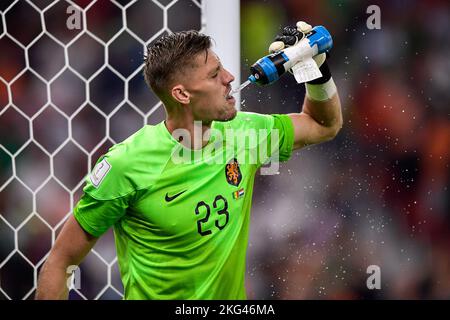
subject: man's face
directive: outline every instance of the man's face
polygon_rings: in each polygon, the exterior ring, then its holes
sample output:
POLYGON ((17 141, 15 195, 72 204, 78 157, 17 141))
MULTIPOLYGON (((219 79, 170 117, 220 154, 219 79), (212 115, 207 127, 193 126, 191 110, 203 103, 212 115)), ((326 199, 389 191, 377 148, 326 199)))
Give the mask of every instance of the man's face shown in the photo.
POLYGON ((184 86, 190 94, 190 103, 195 121, 196 120, 207 122, 214 121, 227 121, 232 119, 236 116, 235 99, 229 95, 231 90, 231 83, 234 79, 233 75, 224 68, 217 56, 211 49, 208 49, 208 54, 206 59, 206 52, 199 53, 195 58, 195 67, 188 69, 184 77, 184 86))

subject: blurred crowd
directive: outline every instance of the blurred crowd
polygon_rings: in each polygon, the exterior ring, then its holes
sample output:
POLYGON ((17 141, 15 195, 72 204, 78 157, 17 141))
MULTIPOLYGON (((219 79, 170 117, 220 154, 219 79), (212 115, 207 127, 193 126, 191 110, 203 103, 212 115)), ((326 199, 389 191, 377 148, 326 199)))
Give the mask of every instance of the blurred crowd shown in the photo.
MULTIPOLYGON (((328 61, 343 105, 344 125, 336 140, 296 151, 289 162, 282 164, 279 175, 258 175, 255 183, 248 255, 247 291, 250 299, 450 299, 450 253, 449 162, 450 128, 449 122, 450 82, 450 11, 447 1, 348 1, 241 0, 242 80, 246 77, 251 64, 267 53, 268 45, 283 26, 302 20, 327 27, 335 42, 328 61), (381 29, 368 30, 366 8, 375 3, 381 8, 381 29), (379 266, 381 273, 381 289, 369 290, 366 283, 368 266, 379 266)), ((100 155, 115 143, 121 141, 146 123, 154 124, 164 120, 165 112, 155 96, 146 87, 140 71, 145 45, 164 32, 161 6, 170 5, 170 1, 140 1, 126 10, 127 29, 119 6, 108 1, 99 1, 91 6, 89 0, 74 1, 84 8, 90 6, 86 16, 89 32, 66 29, 67 2, 35 1, 0 2, 0 131, 0 299, 32 298, 37 273, 52 242, 82 192, 84 177, 100 155), (38 11, 43 13, 46 33, 41 23, 38 11), (20 21, 28 21, 25 29, 20 21)), ((110 229, 81 266, 81 288, 70 295, 72 299, 86 298, 119 299, 122 290, 116 262, 113 236, 110 229)), ((269 87, 248 86, 241 94, 241 110, 262 113, 287 113, 300 111, 305 88, 287 75, 269 87)), ((200 28, 200 1, 180 0, 168 10, 168 27, 173 31, 200 28)), ((128 1, 116 1, 121 6, 128 1)))
MULTIPOLYGON (((280 1, 245 1, 242 10, 242 49, 245 57, 242 73, 246 75, 249 66, 266 50, 267 44, 283 25, 306 19, 311 25, 325 25, 333 35, 334 45, 330 55, 329 63, 343 105, 344 127, 334 141, 298 151, 276 177, 259 177, 256 183, 249 265, 250 292, 253 298, 312 299, 371 298, 394 299, 450 299, 450 253, 449 162, 450 130, 449 119, 450 87, 449 34, 450 20, 448 3, 444 1, 316 1, 280 1), (369 16, 365 9, 371 4, 378 4, 381 10, 381 29, 368 30, 366 23, 369 16), (381 273, 381 290, 367 290, 367 268, 371 265, 379 265, 381 273), (262 38, 256 37, 261 16, 266 18, 262 38)), ((243 93, 244 109, 266 113, 297 112, 303 100, 305 90, 290 77, 285 77, 274 85, 266 88, 252 88, 243 93)))

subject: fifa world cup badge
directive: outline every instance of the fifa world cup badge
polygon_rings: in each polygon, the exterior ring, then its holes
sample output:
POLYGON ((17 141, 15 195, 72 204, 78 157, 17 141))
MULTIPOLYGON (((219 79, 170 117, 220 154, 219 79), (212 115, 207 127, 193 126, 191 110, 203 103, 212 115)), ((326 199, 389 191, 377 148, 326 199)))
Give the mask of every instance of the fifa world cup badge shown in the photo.
POLYGON ((95 166, 90 176, 90 179, 95 188, 99 188, 98 187, 112 167, 105 158, 95 166))

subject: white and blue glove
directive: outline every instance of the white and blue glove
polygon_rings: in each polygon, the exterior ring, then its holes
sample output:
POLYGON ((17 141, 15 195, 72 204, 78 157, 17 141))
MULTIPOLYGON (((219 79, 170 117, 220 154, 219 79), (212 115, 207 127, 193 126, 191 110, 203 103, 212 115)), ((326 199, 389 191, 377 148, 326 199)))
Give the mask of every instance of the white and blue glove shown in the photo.
MULTIPOLYGON (((322 74, 320 78, 307 82, 306 87, 307 95, 310 99, 318 101, 324 101, 332 98, 332 97, 337 91, 336 87, 333 80, 327 62, 326 64, 327 53, 323 52, 313 57, 313 58, 322 74)), ((309 24, 303 21, 298 21, 296 27, 290 26, 286 26, 282 31, 281 35, 277 35, 269 47, 269 52, 274 53, 282 50, 288 47, 296 45, 300 41, 312 31, 313 27, 309 24)))

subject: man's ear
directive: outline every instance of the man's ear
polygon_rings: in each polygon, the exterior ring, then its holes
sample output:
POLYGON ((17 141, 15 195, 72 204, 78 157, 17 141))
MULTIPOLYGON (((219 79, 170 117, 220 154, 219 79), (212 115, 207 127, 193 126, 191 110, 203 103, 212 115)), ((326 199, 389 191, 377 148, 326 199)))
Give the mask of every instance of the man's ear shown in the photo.
POLYGON ((189 104, 190 102, 190 93, 185 89, 183 85, 177 85, 172 88, 171 94, 174 99, 182 104, 189 104))

